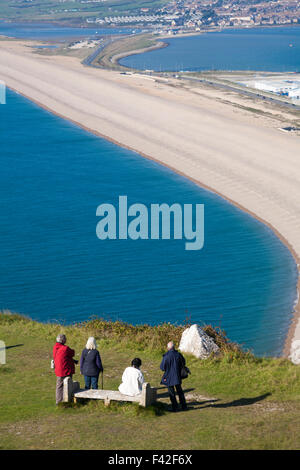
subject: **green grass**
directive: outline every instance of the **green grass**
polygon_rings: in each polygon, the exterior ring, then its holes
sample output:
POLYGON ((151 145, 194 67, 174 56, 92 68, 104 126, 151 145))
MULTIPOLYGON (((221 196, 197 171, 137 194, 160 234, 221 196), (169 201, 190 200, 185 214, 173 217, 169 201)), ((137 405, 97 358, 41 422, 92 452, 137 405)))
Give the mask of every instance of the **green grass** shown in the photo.
MULTIPOLYGON (((192 407, 188 412, 169 413, 169 402, 165 388, 160 386, 161 373, 159 366, 164 346, 171 338, 178 344, 183 327, 168 324, 152 327, 145 325, 136 327, 118 322, 106 322, 99 319, 72 326, 38 323, 24 317, 8 314, 0 314, 0 337, 7 345, 7 365, 0 365, 0 448, 5 449, 298 449, 300 445, 300 368, 285 359, 267 358, 257 358, 229 342, 223 332, 205 326, 206 331, 215 337, 222 350, 220 357, 201 360, 185 355, 192 373, 184 383, 188 403, 192 407), (83 401, 79 403, 55 406, 55 375, 50 368, 51 352, 57 333, 66 333, 68 344, 75 349, 77 360, 89 335, 96 336, 104 367, 104 389, 117 389, 123 370, 135 356, 141 357, 145 379, 158 388, 158 403, 146 410, 133 403, 112 403, 107 409, 101 401, 83 401)), ((76 368, 75 379, 83 383, 83 378, 76 368)))

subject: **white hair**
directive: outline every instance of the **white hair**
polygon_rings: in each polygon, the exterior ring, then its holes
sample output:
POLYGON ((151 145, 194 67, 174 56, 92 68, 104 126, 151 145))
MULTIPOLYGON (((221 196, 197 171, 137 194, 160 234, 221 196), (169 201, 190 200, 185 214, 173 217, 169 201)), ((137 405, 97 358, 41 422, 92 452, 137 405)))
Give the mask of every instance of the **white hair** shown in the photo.
POLYGON ((170 341, 167 345, 167 349, 169 350, 173 348, 174 348, 174 344, 173 341, 170 341))
POLYGON ((63 334, 59 334, 56 339, 56 342, 64 344, 66 341, 66 336, 63 334))
POLYGON ((86 349, 97 349, 97 346, 96 341, 94 337, 89 337, 86 344, 86 349))

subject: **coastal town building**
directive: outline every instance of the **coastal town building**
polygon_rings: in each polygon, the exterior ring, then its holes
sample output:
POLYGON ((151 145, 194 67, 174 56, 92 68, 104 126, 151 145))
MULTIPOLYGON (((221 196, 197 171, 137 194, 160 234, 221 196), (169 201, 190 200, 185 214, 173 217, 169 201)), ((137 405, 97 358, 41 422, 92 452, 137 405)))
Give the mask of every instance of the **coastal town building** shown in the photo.
POLYGON ((204 30, 234 27, 271 26, 280 25, 294 25, 300 23, 300 2, 296 0, 280 0, 274 1, 256 0, 163 0, 145 3, 135 0, 114 2, 114 0, 51 0, 44 2, 29 0, 6 0, 0 3, 0 19, 15 20, 20 18, 20 11, 24 21, 53 18, 57 21, 72 22, 72 24, 83 25, 95 23, 107 26, 122 25, 146 25, 155 28, 159 23, 164 30, 170 27, 179 28, 190 32, 200 27, 204 30), (8 3, 10 8, 4 8, 3 3, 8 3))
MULTIPOLYGON (((124 15, 114 14, 110 16, 89 18, 85 21, 106 24, 147 24, 147 26, 155 26, 159 24, 163 27, 167 27, 180 28, 188 30, 199 30, 200 25, 202 29, 232 27, 251 27, 255 26, 292 25, 300 23, 300 2, 292 0, 283 0, 276 2, 259 2, 259 0, 250 2, 243 0, 237 3, 236 0, 173 0, 161 6, 154 8, 149 7, 139 8, 135 14, 124 15)), ((118 13, 113 7, 111 9, 112 13, 118 13)))

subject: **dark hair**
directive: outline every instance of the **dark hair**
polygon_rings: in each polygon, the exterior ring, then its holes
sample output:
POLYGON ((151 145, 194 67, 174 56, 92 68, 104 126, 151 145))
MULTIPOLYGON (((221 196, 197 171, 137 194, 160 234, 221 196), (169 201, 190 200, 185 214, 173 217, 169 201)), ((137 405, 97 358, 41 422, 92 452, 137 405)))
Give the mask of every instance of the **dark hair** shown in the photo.
POLYGON ((134 358, 131 363, 132 366, 136 368, 139 368, 140 367, 142 363, 141 359, 137 358, 134 358))

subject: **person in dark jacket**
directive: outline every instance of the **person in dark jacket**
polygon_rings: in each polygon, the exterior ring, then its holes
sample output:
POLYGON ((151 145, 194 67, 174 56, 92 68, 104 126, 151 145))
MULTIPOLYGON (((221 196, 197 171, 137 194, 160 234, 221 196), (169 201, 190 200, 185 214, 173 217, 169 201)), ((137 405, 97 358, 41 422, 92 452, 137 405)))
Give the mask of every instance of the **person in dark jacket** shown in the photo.
POLYGON ((181 369, 185 364, 185 359, 179 352, 175 350, 173 342, 169 342, 167 346, 168 352, 164 354, 160 367, 160 368, 164 373, 161 382, 161 384, 168 387, 168 391, 172 406, 172 411, 178 411, 178 404, 176 398, 175 387, 178 394, 182 410, 186 410, 187 408, 185 397, 181 385, 181 369))
POLYGON ((63 401, 63 384, 64 378, 68 377, 68 376, 72 377, 75 372, 74 358, 75 351, 66 345, 66 336, 63 334, 59 334, 56 339, 56 343, 53 348, 53 355, 55 374, 57 378, 56 387, 56 404, 57 404, 63 401))
POLYGON ((83 376, 84 374, 85 385, 85 389, 98 389, 98 380, 100 372, 103 372, 103 368, 100 355, 97 349, 97 345, 94 337, 89 337, 85 348, 82 352, 80 363, 80 370, 83 376))

